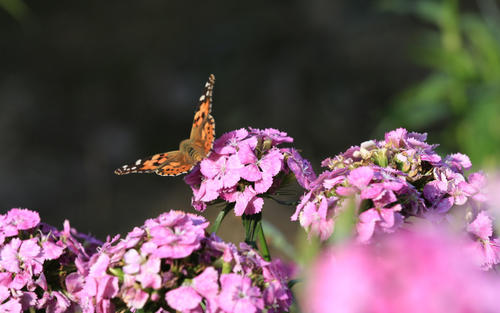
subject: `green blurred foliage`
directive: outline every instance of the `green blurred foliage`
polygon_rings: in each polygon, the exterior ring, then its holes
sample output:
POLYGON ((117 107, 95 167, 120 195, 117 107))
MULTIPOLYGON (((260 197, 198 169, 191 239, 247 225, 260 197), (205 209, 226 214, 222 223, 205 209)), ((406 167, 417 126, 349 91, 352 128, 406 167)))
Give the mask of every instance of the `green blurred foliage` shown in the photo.
POLYGON ((15 19, 20 22, 23 22, 27 20, 29 15, 29 9, 27 5, 21 0, 0 0, 0 8, 5 10, 8 13, 15 19))
POLYGON ((469 155, 476 167, 486 167, 498 165, 500 160, 500 12, 494 0, 478 0, 468 11, 456 0, 423 0, 417 1, 387 0, 381 2, 382 7, 403 14, 412 13, 432 27, 424 31, 418 46, 414 47, 415 60, 432 71, 424 80, 409 88, 397 97, 393 105, 380 125, 379 132, 398 126, 420 131, 432 130, 434 134, 439 133, 438 137, 432 138, 440 143, 446 152, 460 151, 469 155))

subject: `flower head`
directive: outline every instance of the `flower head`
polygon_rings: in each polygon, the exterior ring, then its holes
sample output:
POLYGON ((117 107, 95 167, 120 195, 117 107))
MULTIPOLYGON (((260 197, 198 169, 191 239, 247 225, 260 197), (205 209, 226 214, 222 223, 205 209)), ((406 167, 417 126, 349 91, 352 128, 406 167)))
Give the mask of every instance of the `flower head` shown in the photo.
POLYGON ((238 249, 232 244, 224 242, 214 235, 210 236, 204 232, 208 224, 203 217, 178 211, 169 211, 145 222, 143 226, 134 228, 122 241, 117 237, 109 239, 101 248, 85 265, 86 270, 78 277, 72 275, 70 285, 75 292, 78 303, 87 303, 89 309, 84 309, 84 313, 90 313, 92 307, 98 307, 104 310, 138 310, 146 308, 158 312, 166 311, 201 312, 203 306, 208 313, 225 312, 233 312, 234 308, 243 305, 253 305, 253 312, 261 312, 275 307, 285 311, 291 304, 291 295, 286 284, 288 277, 279 266, 266 262, 252 249, 247 246, 238 249), (230 284, 225 275, 243 277, 240 285, 230 284), (272 285, 276 292, 264 299, 264 290, 272 285))
POLYGON ((468 203, 485 201, 485 197, 481 190, 484 184, 484 176, 480 173, 473 173, 467 177, 463 171, 470 168, 470 160, 463 154, 453 154, 442 159, 434 150, 435 146, 426 143, 426 134, 410 133, 404 129, 400 128, 386 133, 383 141, 371 140, 350 148, 345 152, 332 158, 325 159, 322 164, 327 169, 313 181, 305 180, 306 191, 291 220, 298 220, 307 231, 319 235, 324 241, 332 233, 336 218, 343 212, 347 198, 353 198, 356 205, 357 223, 355 227, 359 241, 368 242, 375 234, 391 232, 404 225, 406 219, 410 217, 429 218, 441 222, 453 206, 462 206, 468 203))
POLYGON ((89 241, 79 238, 92 238, 78 233, 69 226, 69 222, 65 222, 65 230, 60 231, 54 227, 41 223, 37 212, 24 209, 13 209, 0 216, 0 233, 3 240, 0 243, 0 312, 22 312, 32 308, 49 312, 65 312, 76 311, 79 305, 69 293, 59 292, 69 286, 68 290, 76 291, 78 288, 75 284, 71 284, 71 278, 76 274, 74 265, 77 259, 88 260, 89 256, 94 252, 99 242, 93 238, 89 241), (68 285, 63 284, 65 276, 68 285))
MULTIPOLYGON (((294 140, 285 133, 274 129, 262 130, 251 128, 236 130, 223 135, 215 141, 213 151, 208 158, 201 161, 199 166, 186 176, 185 180, 191 187, 193 191, 192 204, 195 209, 203 211, 210 202, 219 199, 235 204, 235 211, 236 215, 260 213, 264 201, 262 197, 267 194, 272 194, 280 184, 285 175, 278 175, 282 173, 289 173, 285 160, 290 154, 288 149, 276 147, 282 143, 288 143, 294 140)), ((305 163, 295 150, 294 158, 304 166, 305 163)), ((298 166, 295 166, 296 172, 299 173, 298 166)))

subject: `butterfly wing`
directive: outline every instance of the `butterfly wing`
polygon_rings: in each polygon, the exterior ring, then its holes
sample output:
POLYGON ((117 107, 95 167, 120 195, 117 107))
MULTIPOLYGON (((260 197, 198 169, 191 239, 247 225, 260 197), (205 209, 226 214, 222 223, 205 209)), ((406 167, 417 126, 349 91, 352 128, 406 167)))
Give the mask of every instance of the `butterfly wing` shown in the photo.
POLYGON ((170 157, 168 161, 155 170, 155 174, 162 176, 177 176, 189 172, 193 167, 194 163, 187 158, 179 151, 175 151, 175 154, 170 157))
POLYGON ((195 141, 198 140, 203 140, 202 137, 205 127, 209 120, 211 120, 213 126, 214 124, 214 118, 210 115, 212 104, 212 94, 215 81, 215 78, 213 74, 211 74, 204 88, 202 95, 199 100, 199 105, 197 110, 196 110, 191 131, 190 135, 190 139, 195 141))
POLYGON ((185 166, 192 167, 188 162, 187 165, 185 159, 180 151, 170 151, 172 152, 161 153, 153 155, 153 156, 137 160, 135 163, 123 166, 115 170, 115 174, 119 175, 123 175, 133 173, 150 173, 155 172, 160 175, 166 175, 173 176, 181 174, 185 171, 185 166), (166 174, 160 174, 159 172, 164 173, 166 174), (166 166, 165 170, 162 169, 166 166))
POLYGON ((208 156, 212 148, 215 136, 215 123, 214 119, 210 114, 206 122, 203 127, 201 134, 200 144, 203 148, 203 149, 205 156, 208 156))

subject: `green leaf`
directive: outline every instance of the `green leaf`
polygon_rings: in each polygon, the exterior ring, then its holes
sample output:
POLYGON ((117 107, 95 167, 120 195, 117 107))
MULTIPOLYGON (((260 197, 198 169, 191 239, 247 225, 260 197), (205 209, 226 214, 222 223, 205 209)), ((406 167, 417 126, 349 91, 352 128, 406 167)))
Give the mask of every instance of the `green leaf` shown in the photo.
POLYGON ((218 230, 222 222, 225 217, 234 207, 235 203, 227 203, 225 207, 219 213, 216 219, 212 225, 210 229, 210 232, 213 233, 217 233, 218 230))

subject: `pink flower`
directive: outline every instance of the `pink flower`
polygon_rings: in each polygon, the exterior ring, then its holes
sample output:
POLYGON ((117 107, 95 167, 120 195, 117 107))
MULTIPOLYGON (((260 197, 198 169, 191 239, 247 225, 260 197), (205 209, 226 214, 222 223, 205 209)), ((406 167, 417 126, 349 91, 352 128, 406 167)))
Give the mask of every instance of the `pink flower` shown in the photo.
POLYGON ((40 218, 38 213, 30 210, 24 209, 11 209, 7 214, 5 222, 16 227, 19 230, 25 230, 30 229, 36 226, 40 223, 40 218))
POLYGON ((210 183, 214 184, 214 189, 217 189, 233 187, 240 179, 240 170, 242 165, 237 155, 225 156, 227 155, 219 155, 212 153, 210 157, 203 160, 200 164, 200 169, 202 174, 210 180, 210 183))
POLYGON ((178 311, 185 312, 190 312, 200 308, 200 303, 203 298, 208 299, 207 312, 216 312, 217 304, 215 300, 219 289, 217 281, 218 281, 218 272, 212 267, 208 267, 199 275, 193 279, 192 284, 187 286, 185 285, 170 291, 166 293, 166 300, 169 305, 170 306, 178 311))
POLYGON ((123 288, 121 293, 121 297, 123 300, 130 308, 139 309, 143 308, 149 298, 149 294, 141 289, 133 286, 123 288))
POLYGON ((186 286, 181 286, 166 293, 165 298, 168 304, 173 308, 178 311, 183 312, 190 312, 199 307, 200 301, 201 303, 202 298, 193 288, 186 286))
POLYGON ((256 135, 265 139, 270 139, 272 145, 278 145, 282 143, 289 143, 293 142, 293 138, 289 137, 286 132, 283 132, 276 129, 271 128, 267 128, 263 130, 258 129, 254 128, 250 128, 250 134, 256 135))
POLYGON ((40 273, 42 269, 42 259, 40 255, 40 248, 37 243, 37 239, 35 238, 22 241, 17 238, 13 238, 10 243, 1 248, 0 253, 1 258, 0 265, 12 273, 20 273, 21 268, 32 271, 36 274, 40 273))
POLYGON ((372 237, 375 232, 377 225, 384 232, 390 233, 395 231, 397 227, 401 225, 403 220, 402 216, 397 212, 401 211, 401 205, 398 204, 391 208, 379 208, 381 209, 372 208, 364 212, 359 215, 359 221, 356 227, 358 234, 358 240, 361 242, 368 242, 372 237))
POLYGON ((84 291, 86 296, 91 297, 95 306, 100 308, 104 311, 112 310, 112 305, 109 300, 115 297, 118 293, 119 289, 117 277, 107 274, 107 270, 110 261, 110 257, 103 253, 98 254, 100 255, 94 255, 91 260, 90 263, 89 275, 85 279, 84 291))
POLYGON ((263 198, 257 197, 257 193, 252 186, 246 186, 243 191, 234 191, 231 193, 227 193, 223 196, 225 200, 231 202, 235 202, 234 212, 236 216, 240 216, 244 214, 255 214, 260 212, 263 206, 264 202, 263 198))
POLYGON ((310 163, 307 159, 302 158, 302 156, 296 150, 292 148, 293 149, 289 149, 290 154, 287 159, 287 164, 290 169, 294 174, 296 179, 300 186, 304 188, 304 189, 308 189, 311 182, 315 180, 317 176, 316 175, 310 163))
POLYGON ((467 170, 471 168, 472 164, 468 156, 464 154, 459 153, 455 153, 455 154, 448 155, 445 159, 445 163, 449 164, 452 170, 463 173, 464 170, 467 170))
POLYGON ((158 218, 159 223, 155 222, 146 222, 152 241, 156 246, 151 253, 159 258, 184 258, 200 247, 201 240, 205 235, 205 229, 208 225, 207 221, 198 219, 198 217, 174 211, 170 211, 161 215, 158 218))
POLYGON ((0 233, 2 233, 8 237, 17 235, 19 230, 26 230, 36 227, 40 222, 39 213, 25 209, 10 209, 6 215, 0 215, 0 233))
POLYGON ((238 153, 239 158, 244 166, 240 172, 241 177, 251 182, 255 182, 255 190, 259 193, 263 193, 269 190, 273 182, 273 177, 279 173, 282 167, 283 154, 276 148, 274 148, 269 151, 259 160, 248 144, 240 145, 240 149, 238 153))
POLYGON ((483 270, 488 270, 500 262, 500 240, 491 238, 493 234, 492 219, 482 210, 477 216, 474 221, 467 226, 467 231, 475 237, 473 242, 470 243, 469 247, 471 252, 475 258, 476 262, 480 265, 483 270))
MULTIPOLYGON (((218 154, 225 155, 231 155, 237 153, 239 146, 240 142, 248 137, 248 131, 244 128, 229 132, 224 134, 214 142, 213 151, 218 154)), ((256 145, 256 139, 253 144, 256 145)))
POLYGON ((254 313, 264 308, 264 305, 260 290, 257 288, 252 286, 250 278, 234 274, 222 274, 220 279, 221 283, 221 291, 218 298, 218 304, 225 312, 230 313, 235 312, 240 313, 254 313))
POLYGON ((47 293, 44 295, 47 298, 42 300, 46 303, 44 303, 43 306, 46 310, 46 312, 51 313, 66 313, 70 307, 72 303, 71 302, 63 293, 56 291, 55 291, 51 293, 47 293))
POLYGON ((0 312, 5 313, 21 313, 22 311, 22 307, 18 299, 15 299, 11 298, 6 302, 2 304, 0 304, 0 312))
POLYGON ((300 215, 300 223, 307 231, 317 235, 322 239, 320 240, 325 240, 329 238, 333 232, 334 228, 334 223, 333 219, 328 216, 328 201, 325 197, 317 198, 318 204, 311 202, 306 203, 302 212, 300 215))

